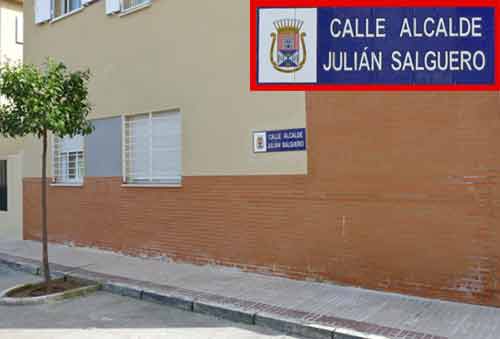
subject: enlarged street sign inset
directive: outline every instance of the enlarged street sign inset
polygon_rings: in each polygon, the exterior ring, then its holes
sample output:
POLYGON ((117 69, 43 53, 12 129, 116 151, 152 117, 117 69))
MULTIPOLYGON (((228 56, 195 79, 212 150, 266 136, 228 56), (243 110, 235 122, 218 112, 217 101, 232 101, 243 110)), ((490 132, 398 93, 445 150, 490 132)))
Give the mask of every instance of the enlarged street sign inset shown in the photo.
POLYGON ((451 1, 427 2, 423 6, 421 0, 412 7, 406 2, 404 8, 383 0, 368 6, 368 1, 362 1, 362 7, 340 5, 336 8, 335 1, 327 2, 319 0, 306 1, 252 0, 252 58, 252 89, 259 90, 390 89, 468 89, 498 90, 498 47, 495 42, 498 31, 497 2, 476 2, 469 4, 462 1, 454 7, 451 1))

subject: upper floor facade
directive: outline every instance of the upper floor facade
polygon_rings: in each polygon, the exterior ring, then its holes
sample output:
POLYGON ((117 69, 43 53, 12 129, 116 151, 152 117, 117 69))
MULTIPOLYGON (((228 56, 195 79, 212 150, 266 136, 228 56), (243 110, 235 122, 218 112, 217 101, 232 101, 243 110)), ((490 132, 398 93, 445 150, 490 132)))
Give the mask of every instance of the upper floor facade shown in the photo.
MULTIPOLYGON (((94 120, 113 119, 146 113, 178 111, 181 116, 182 176, 307 174, 307 152, 295 152, 256 156, 253 151, 252 131, 305 127, 305 93, 254 93, 249 90, 250 59, 249 8, 247 1, 221 0, 216 3, 203 1, 125 0, 27 0, 24 7, 26 22, 25 59, 27 63, 41 64, 49 57, 62 61, 72 69, 91 69, 90 98, 93 108, 90 118, 94 120)), ((38 171, 24 173, 28 177, 38 177, 38 171)), ((34 162, 40 157, 32 156, 34 162)))

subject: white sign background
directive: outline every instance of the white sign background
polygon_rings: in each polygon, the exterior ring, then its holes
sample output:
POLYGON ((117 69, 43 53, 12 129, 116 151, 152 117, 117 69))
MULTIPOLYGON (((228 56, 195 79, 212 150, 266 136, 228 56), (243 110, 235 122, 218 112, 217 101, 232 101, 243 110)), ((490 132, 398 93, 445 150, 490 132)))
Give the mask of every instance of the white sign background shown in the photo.
POLYGON ((258 34, 259 39, 258 44, 259 51, 258 70, 258 83, 315 83, 317 79, 317 8, 303 8, 291 9, 272 8, 268 9, 259 9, 259 30, 258 34), (287 74, 277 71, 270 62, 270 50, 272 42, 271 33, 276 32, 273 22, 281 19, 298 19, 304 22, 302 32, 306 33, 305 41, 307 53, 306 65, 299 71, 291 74, 287 74))

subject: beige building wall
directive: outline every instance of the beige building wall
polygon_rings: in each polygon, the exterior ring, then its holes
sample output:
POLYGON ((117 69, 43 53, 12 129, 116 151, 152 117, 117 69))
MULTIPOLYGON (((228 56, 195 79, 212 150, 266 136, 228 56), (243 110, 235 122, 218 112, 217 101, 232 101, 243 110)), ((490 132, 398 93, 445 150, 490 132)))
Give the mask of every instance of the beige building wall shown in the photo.
MULTIPOLYGON (((23 8, 22 1, 6 0, 0 0, 0 65, 9 61, 14 63, 22 61, 23 57, 23 45, 16 40, 16 18, 22 22, 23 12, 22 14, 23 8)), ((19 153, 23 146, 21 140, 15 140, 5 139, 0 137, 0 156, 6 156, 19 153)))
MULTIPOLYGON (((0 159, 7 160, 8 164, 8 211, 4 212, 0 211, 0 239, 22 239, 22 182, 23 170, 22 163, 24 142, 20 140, 5 139, 0 137, 0 159)), ((22 61, 23 56, 22 31, 16 33, 16 19, 22 25, 23 10, 22 1, 6 0, 0 0, 0 65, 10 61, 14 63, 22 61)))
MULTIPOLYGON (((252 131, 305 127, 305 93, 255 93, 249 91, 249 10, 247 1, 235 0, 200 1, 196 0, 153 0, 151 7, 125 16, 105 15, 105 0, 99 0, 79 12, 57 21, 40 25, 34 23, 34 0, 26 0, 25 5, 25 60, 29 63, 41 64, 48 56, 67 63, 72 69, 89 68, 93 75, 91 83, 91 101, 95 109, 91 118, 105 117, 175 108, 180 108, 183 118, 183 176, 221 175, 303 174, 307 172, 307 152, 255 155, 252 149, 252 131)), ((36 157, 26 156, 26 166, 37 168, 36 157)), ((38 171, 26 170, 25 176, 39 176, 38 171)))
POLYGON ((0 0, 0 63, 4 63, 9 60, 13 62, 21 61, 23 57, 23 45, 21 44, 22 40, 16 38, 20 38, 22 34, 22 29, 17 35, 16 28, 16 21, 17 19, 21 25, 22 23, 23 14, 22 1, 6 0, 0 0))

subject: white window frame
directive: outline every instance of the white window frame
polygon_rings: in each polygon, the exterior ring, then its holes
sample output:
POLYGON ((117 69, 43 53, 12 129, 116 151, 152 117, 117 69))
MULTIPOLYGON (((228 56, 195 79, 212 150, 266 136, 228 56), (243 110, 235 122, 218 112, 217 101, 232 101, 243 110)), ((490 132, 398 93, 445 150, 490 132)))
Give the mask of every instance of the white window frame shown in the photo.
POLYGON ((57 186, 82 186, 84 182, 86 166, 85 155, 85 140, 82 135, 82 147, 80 151, 62 152, 58 151, 58 144, 60 144, 60 138, 54 135, 52 137, 52 185, 57 186), (75 174, 74 178, 70 178, 70 166, 69 157, 72 152, 75 156, 75 164, 74 168, 75 174), (68 159, 61 159, 63 152, 68 159), (82 157, 79 156, 81 152, 82 157), (60 174, 64 171, 63 175, 60 174))
POLYGON ((168 109, 161 111, 156 111, 136 114, 122 115, 122 186, 127 187, 182 187, 182 114, 180 109, 168 109), (180 171, 178 176, 159 178, 153 178, 152 172, 153 170, 153 158, 152 133, 153 115, 163 113, 176 113, 180 114, 181 121, 179 134, 180 133, 179 149, 180 157, 180 171), (150 140, 149 145, 149 164, 148 168, 150 175, 138 180, 128 180, 129 174, 129 169, 128 168, 130 160, 128 153, 127 132, 128 128, 127 123, 127 119, 128 119, 147 114, 149 122, 149 136, 150 140))
POLYGON ((6 200, 7 198, 6 206, 6 210, 0 210, 0 214, 5 214, 9 213, 9 174, 10 176, 9 171, 8 166, 9 168, 10 157, 1 157, 0 155, 0 161, 6 161, 6 185, 7 191, 6 200))

